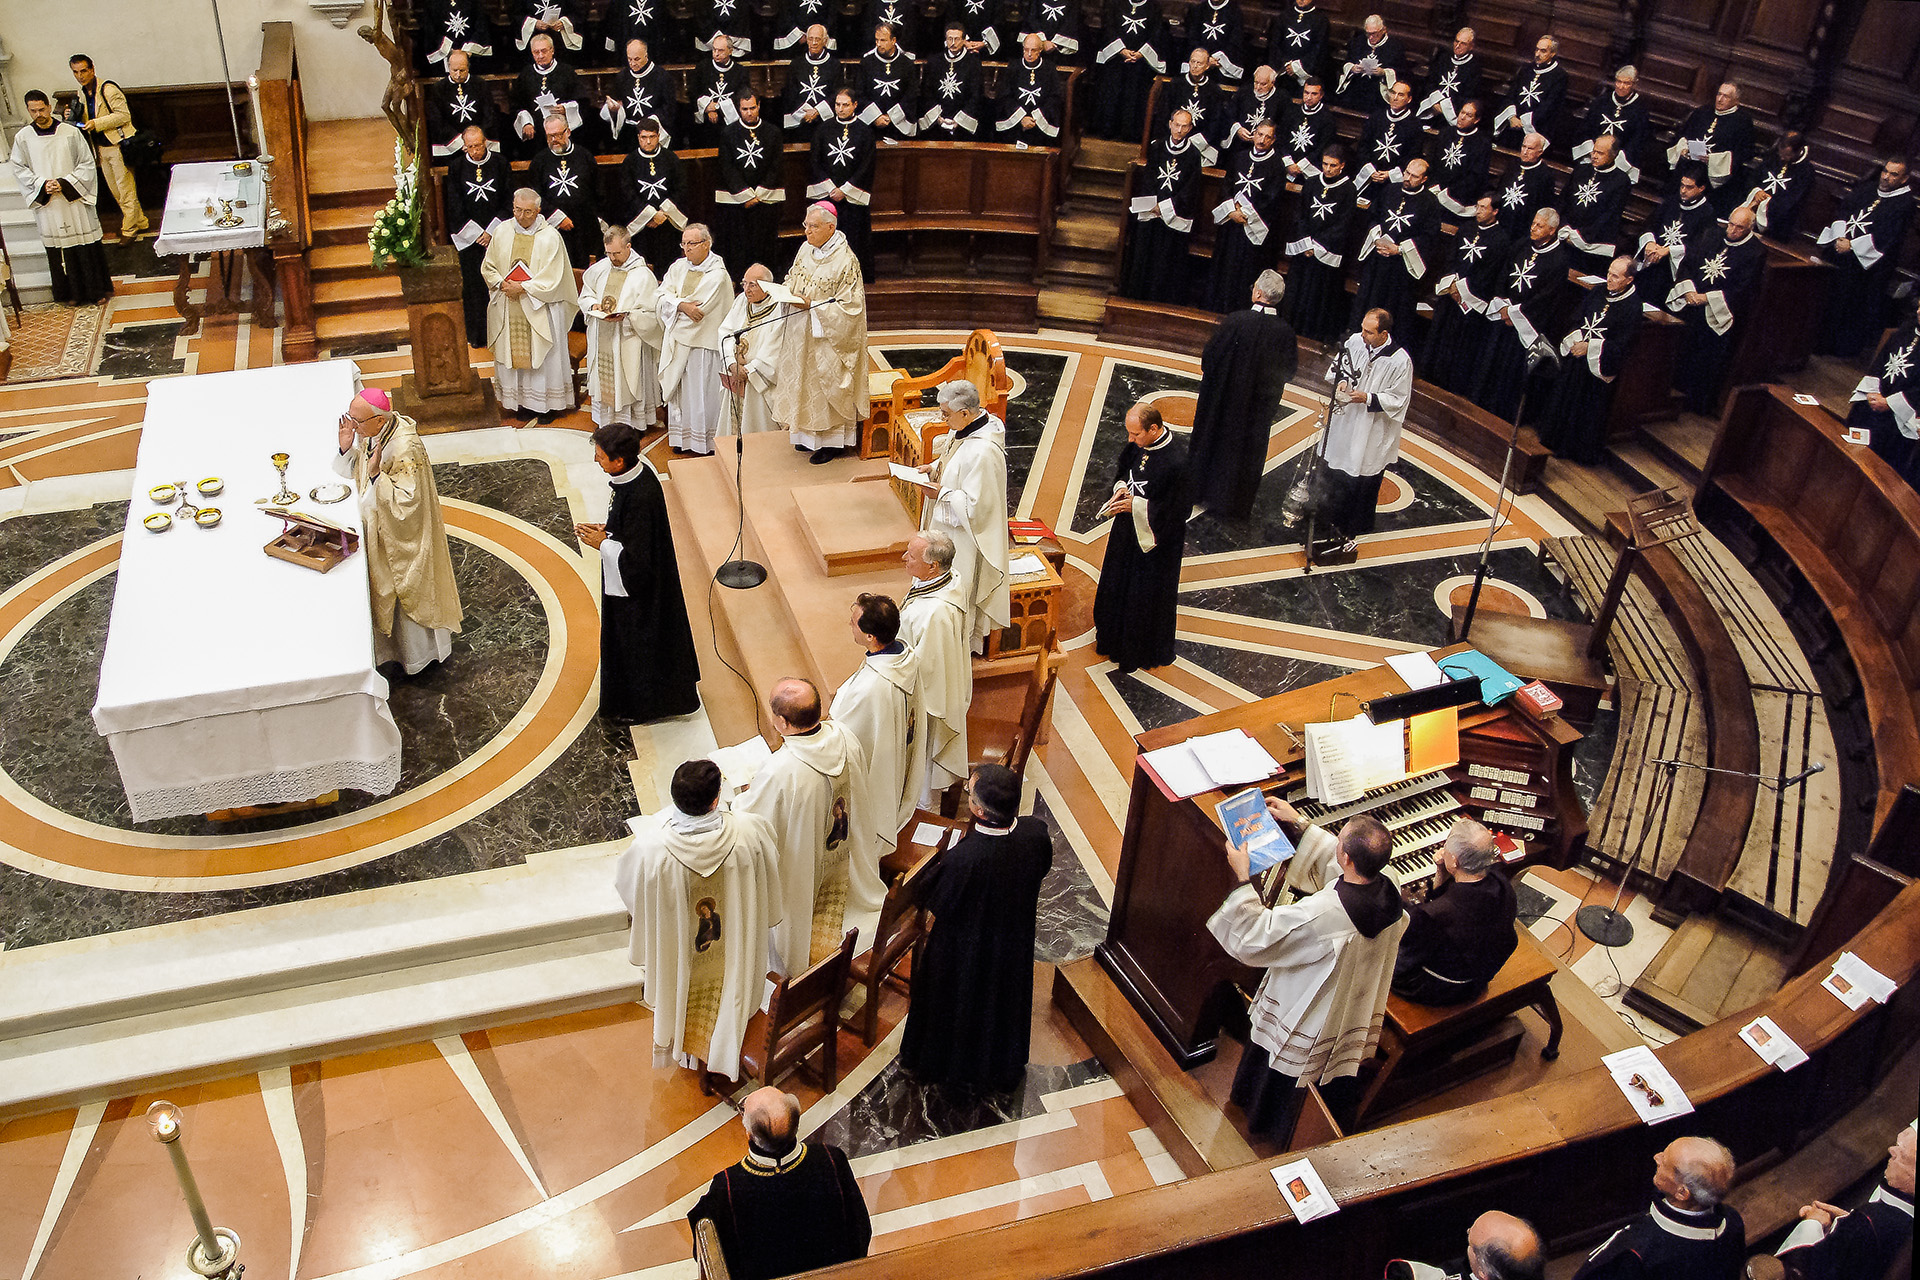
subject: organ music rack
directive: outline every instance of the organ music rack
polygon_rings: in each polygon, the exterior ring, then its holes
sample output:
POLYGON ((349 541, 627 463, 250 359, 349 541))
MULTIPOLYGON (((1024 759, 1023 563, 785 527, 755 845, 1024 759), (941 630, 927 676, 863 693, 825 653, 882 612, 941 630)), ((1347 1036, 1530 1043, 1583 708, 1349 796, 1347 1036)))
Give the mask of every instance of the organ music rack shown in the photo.
MULTIPOLYGON (((1507 706, 1470 705, 1459 709, 1460 763, 1379 788, 1353 803, 1331 809, 1305 799, 1304 756, 1281 725, 1328 719, 1333 696, 1350 694, 1365 700, 1407 691, 1399 676, 1381 665, 1137 736, 1141 754, 1205 734, 1243 728, 1285 767, 1261 788, 1291 801, 1305 818, 1332 829, 1357 812, 1373 812, 1395 835, 1392 875, 1404 885, 1431 875, 1433 856, 1456 817, 1466 814, 1522 840, 1528 861, 1570 867, 1585 849, 1586 814, 1571 783, 1571 749, 1581 735, 1562 719, 1535 724, 1507 706)), ((1095 952, 1104 968, 1184 1068, 1211 1059, 1222 1022, 1237 1001, 1231 983, 1251 991, 1261 974, 1228 958, 1204 925, 1235 883, 1225 860, 1225 837, 1214 808, 1223 790, 1177 800, 1137 759, 1107 939, 1095 952)), ((1436 660, 1472 647, 1462 644, 1435 651, 1436 660)))

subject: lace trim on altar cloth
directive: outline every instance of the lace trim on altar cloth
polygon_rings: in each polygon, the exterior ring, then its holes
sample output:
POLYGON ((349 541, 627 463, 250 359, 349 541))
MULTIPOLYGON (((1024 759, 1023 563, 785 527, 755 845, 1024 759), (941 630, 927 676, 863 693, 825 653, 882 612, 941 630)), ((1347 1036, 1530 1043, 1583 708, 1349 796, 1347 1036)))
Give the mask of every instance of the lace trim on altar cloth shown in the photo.
POLYGON ((400 780, 400 753, 398 749, 379 760, 352 760, 323 762, 304 768, 209 782, 186 787, 164 789, 127 794, 134 820, 141 822, 247 806, 297 803, 337 790, 354 790, 382 796, 392 792, 400 780))

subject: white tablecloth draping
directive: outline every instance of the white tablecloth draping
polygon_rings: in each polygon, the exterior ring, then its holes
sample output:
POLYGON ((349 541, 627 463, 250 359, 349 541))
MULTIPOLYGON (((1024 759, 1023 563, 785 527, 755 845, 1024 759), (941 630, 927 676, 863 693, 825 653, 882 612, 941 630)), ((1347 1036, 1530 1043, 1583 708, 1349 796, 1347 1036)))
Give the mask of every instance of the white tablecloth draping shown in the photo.
POLYGON ((384 795, 399 783, 400 737, 387 706, 388 683, 376 673, 364 551, 324 574, 270 557, 262 549, 282 528, 253 502, 278 487, 270 454, 290 453, 289 486, 303 494, 299 507, 356 530, 360 523, 354 500, 322 506, 303 496, 316 486, 335 483, 338 417, 353 396, 356 368, 349 360, 154 381, 151 385, 95 708, 95 729, 110 741, 136 821, 252 804, 295 802, 343 787, 384 795), (222 509, 222 524, 206 529, 179 520, 166 533, 150 533, 140 521, 159 507, 147 495, 153 485, 221 476, 227 488, 218 497, 192 499, 222 509))
POLYGON ((260 247, 265 244, 265 210, 264 187, 258 163, 244 176, 232 173, 233 162, 204 162, 173 165, 160 231, 153 248, 158 255, 203 255, 223 251, 260 247), (244 223, 232 228, 217 228, 204 212, 208 196, 230 200, 244 199, 247 207, 234 209, 244 223))

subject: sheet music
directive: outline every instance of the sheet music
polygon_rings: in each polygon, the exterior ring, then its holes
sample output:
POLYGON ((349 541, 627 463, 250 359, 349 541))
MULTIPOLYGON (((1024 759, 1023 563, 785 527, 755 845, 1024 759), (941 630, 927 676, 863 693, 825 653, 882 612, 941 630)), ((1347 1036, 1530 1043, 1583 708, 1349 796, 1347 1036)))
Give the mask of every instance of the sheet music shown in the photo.
POLYGON ((1403 720, 1373 725, 1362 715, 1346 721, 1310 722, 1305 727, 1306 784, 1309 797, 1328 805, 1342 805, 1359 799, 1368 791, 1406 777, 1407 763, 1403 720))
POLYGON ((1391 654, 1386 659, 1387 665, 1413 690, 1435 687, 1445 682, 1447 678, 1429 653, 1422 651, 1409 653, 1391 654))

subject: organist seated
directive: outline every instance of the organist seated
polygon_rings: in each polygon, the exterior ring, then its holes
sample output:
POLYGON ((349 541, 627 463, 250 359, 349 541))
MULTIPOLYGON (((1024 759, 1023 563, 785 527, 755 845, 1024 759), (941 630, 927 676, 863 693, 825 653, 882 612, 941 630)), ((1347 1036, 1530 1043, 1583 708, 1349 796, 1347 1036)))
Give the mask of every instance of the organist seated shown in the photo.
POLYGON ((1453 1005, 1477 998, 1517 948, 1515 893, 1504 873, 1495 867, 1498 857, 1491 832, 1475 820, 1463 818, 1454 823, 1434 861, 1435 872, 1424 902, 1408 905, 1408 925, 1399 946, 1392 985, 1393 995, 1424 1005, 1453 1005))

